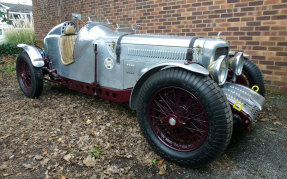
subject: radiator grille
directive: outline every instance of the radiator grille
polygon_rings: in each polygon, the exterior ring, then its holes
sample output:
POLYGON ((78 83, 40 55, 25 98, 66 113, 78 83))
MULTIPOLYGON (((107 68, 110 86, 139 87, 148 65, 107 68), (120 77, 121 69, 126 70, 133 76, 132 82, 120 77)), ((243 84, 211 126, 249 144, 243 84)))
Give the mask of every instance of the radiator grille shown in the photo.
POLYGON ((213 59, 217 60, 221 55, 226 55, 227 57, 228 53, 228 48, 226 47, 221 47, 223 48, 218 48, 215 53, 215 58, 213 59))

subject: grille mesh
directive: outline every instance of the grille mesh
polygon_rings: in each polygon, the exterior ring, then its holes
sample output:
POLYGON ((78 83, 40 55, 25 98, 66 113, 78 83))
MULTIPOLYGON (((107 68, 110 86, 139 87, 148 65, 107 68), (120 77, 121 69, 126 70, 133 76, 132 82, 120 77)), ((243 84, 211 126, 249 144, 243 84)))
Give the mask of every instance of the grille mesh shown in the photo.
POLYGON ((226 47, 221 47, 223 48, 218 48, 215 53, 215 58, 213 59, 217 60, 221 55, 226 55, 227 57, 228 53, 228 48, 226 47))

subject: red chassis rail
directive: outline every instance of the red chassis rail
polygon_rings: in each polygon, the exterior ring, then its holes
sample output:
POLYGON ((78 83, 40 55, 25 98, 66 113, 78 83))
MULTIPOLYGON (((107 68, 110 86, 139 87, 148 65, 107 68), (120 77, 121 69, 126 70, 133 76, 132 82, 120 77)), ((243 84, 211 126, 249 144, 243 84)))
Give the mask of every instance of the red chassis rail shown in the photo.
POLYGON ((127 103, 130 101, 130 97, 132 92, 132 88, 123 90, 120 90, 103 87, 98 84, 96 80, 97 78, 97 53, 95 53, 95 82, 91 84, 73 80, 71 79, 65 78, 57 75, 57 71, 54 69, 52 69, 51 63, 49 59, 45 57, 45 65, 47 74, 51 77, 50 78, 46 80, 56 83, 60 85, 67 86, 68 88, 76 90, 82 92, 105 99, 109 100, 110 101, 121 103, 127 103), (56 78, 54 77, 57 76, 56 78))

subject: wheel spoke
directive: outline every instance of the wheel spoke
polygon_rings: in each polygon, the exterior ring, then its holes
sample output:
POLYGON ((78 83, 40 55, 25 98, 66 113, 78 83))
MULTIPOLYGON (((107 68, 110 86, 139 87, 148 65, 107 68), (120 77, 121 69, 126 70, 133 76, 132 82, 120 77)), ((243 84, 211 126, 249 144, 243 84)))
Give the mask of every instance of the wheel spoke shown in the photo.
POLYGON ((160 95, 159 96, 166 105, 171 112, 171 113, 175 113, 173 111, 164 98, 160 95))
POLYGON ((200 102, 193 94, 188 91, 181 88, 175 87, 167 87, 161 89, 157 91, 151 99, 149 110, 149 117, 152 129, 157 137, 166 145, 171 148, 175 150, 183 152, 186 151, 191 151, 195 150, 201 146, 204 142, 208 134, 209 125, 206 111, 200 102))
POLYGON ((162 112, 161 113, 167 116, 169 114, 167 110, 164 106, 159 103, 161 102, 155 101, 155 104, 159 107, 162 112))
POLYGON ((22 86, 23 87, 27 90, 30 90, 31 88, 32 83, 31 78, 31 77, 28 64, 23 60, 20 60, 18 70, 19 77, 18 77, 22 86))
POLYGON ((166 99, 168 100, 171 105, 172 103, 172 106, 176 106, 175 102, 171 100, 171 98, 167 96, 167 91, 165 94, 166 99))

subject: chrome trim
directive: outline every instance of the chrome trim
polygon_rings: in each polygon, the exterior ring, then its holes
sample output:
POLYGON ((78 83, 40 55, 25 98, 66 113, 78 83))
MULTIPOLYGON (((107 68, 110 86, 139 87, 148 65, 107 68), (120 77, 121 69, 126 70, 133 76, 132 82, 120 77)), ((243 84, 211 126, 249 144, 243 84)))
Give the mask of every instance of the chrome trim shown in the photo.
MULTIPOLYGON (((201 46, 194 46, 196 47, 200 47, 200 53, 198 57, 198 62, 202 64, 207 68, 211 64, 215 61, 216 61, 215 56, 216 50, 219 48, 228 48, 229 51, 229 46, 228 42, 227 42, 222 39, 201 38, 200 38, 196 40, 195 45, 200 44, 199 41, 204 41, 204 43, 202 42, 200 43, 205 45, 201 46), (199 42, 197 42, 198 40, 199 42)), ((220 54, 223 55, 228 55, 226 54, 220 54)))
POLYGON ((227 59, 225 55, 221 55, 218 59, 211 64, 208 68, 212 75, 214 80, 220 85, 223 85, 226 81, 228 73, 228 64, 227 59), (224 79, 221 81, 220 82, 219 75, 220 75, 219 72, 220 72, 222 63, 225 63, 226 66, 224 79))
POLYGON ((41 54, 37 48, 33 46, 25 44, 18 44, 17 47, 22 48, 26 51, 31 60, 33 66, 38 67, 43 67, 45 64, 43 58, 41 54))
POLYGON ((242 112, 243 111, 249 115, 251 123, 252 122, 256 119, 256 118, 258 114, 262 109, 266 101, 265 98, 251 89, 249 88, 238 84, 226 82, 226 83, 222 89, 228 100, 230 102, 233 104, 237 102, 239 102, 243 104, 242 112))
MULTIPOLYGON (((233 56, 239 51, 229 51, 229 55, 233 56)), ((250 57, 250 55, 246 53, 243 53, 243 56, 246 57, 250 57)))
POLYGON ((159 46, 181 47, 188 48, 190 43, 191 37, 184 37, 165 35, 161 35, 143 34, 129 34, 129 35, 124 37, 121 42, 122 46, 124 44, 140 45, 159 46))
POLYGON ((238 76, 242 74, 243 66, 244 61, 243 52, 240 52, 236 53, 235 57, 233 57, 230 59, 229 60, 229 64, 231 68, 236 75, 238 76))

